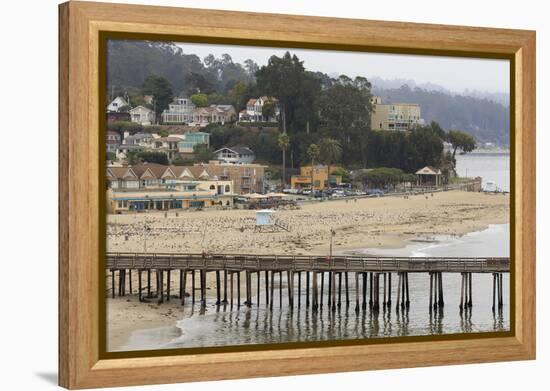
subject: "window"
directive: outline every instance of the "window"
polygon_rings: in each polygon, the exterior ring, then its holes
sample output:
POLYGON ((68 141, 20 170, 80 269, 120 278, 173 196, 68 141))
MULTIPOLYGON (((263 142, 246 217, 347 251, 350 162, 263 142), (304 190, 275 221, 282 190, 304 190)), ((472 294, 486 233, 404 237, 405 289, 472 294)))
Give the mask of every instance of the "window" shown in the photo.
POLYGON ((230 187, 231 186, 227 185, 225 187, 225 192, 228 193, 230 192, 230 187))

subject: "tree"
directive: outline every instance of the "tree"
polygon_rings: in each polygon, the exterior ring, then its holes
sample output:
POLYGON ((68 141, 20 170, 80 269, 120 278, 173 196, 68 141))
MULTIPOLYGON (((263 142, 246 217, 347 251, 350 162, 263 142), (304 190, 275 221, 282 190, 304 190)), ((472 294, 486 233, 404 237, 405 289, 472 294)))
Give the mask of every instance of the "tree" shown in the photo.
POLYGON ((166 153, 158 151, 141 151, 137 153, 137 158, 143 162, 154 163, 155 163, 163 165, 167 165, 169 164, 169 160, 166 154, 166 153))
POLYGON ((454 162, 457 149, 460 149, 464 153, 473 151, 476 147, 476 143, 474 138, 470 135, 464 132, 460 131, 448 131, 448 141, 452 144, 453 150, 452 157, 454 162))
POLYGON ((132 134, 142 132, 144 128, 141 124, 128 121, 113 121, 107 123, 107 129, 119 133, 123 137, 125 132, 129 132, 127 133, 132 134))
POLYGON ((206 94, 202 93, 196 93, 198 94, 194 94, 191 96, 191 100, 195 106, 200 107, 204 107, 208 106, 209 102, 208 97, 206 94))
POLYGON ((126 155, 126 160, 129 165, 134 165, 139 163, 140 162, 139 153, 141 151, 133 150, 129 150, 126 155))
POLYGON ((145 80, 142 87, 142 95, 152 95, 154 100, 155 115, 159 118, 162 111, 166 109, 174 97, 171 85, 169 81, 165 77, 153 74, 150 74, 145 80))
POLYGON ((444 183, 448 183, 451 177, 452 177, 456 174, 455 169, 455 161, 450 151, 447 151, 447 152, 443 154, 441 161, 440 167, 442 174, 444 183))
MULTIPOLYGON (((299 101, 307 94, 311 94, 312 88, 303 89, 303 82, 306 73, 303 64, 296 55, 291 55, 288 51, 281 57, 271 56, 267 65, 261 67, 256 73, 256 80, 258 89, 268 95, 276 97, 279 101, 281 117, 281 121, 283 133, 287 133, 287 122, 293 120, 295 110, 299 105, 299 101)), ((321 84, 316 78, 317 84, 321 84)))
POLYGON ((313 180, 314 174, 314 165, 316 160, 319 156, 320 152, 319 146, 315 144, 311 144, 308 148, 307 150, 307 154, 308 156, 311 160, 311 195, 313 198, 314 194, 314 184, 313 180))
POLYGON ((319 102, 320 119, 322 123, 326 125, 329 136, 340 141, 343 152, 343 162, 348 165, 354 162, 366 166, 367 133, 370 128, 370 115, 372 108, 370 101, 370 84, 365 78, 359 77, 352 79, 342 74, 338 79, 333 80, 333 84, 322 92, 319 102))
POLYGON ((215 92, 214 84, 205 76, 199 73, 192 72, 187 76, 186 81, 188 86, 187 90, 187 94, 191 95, 195 93, 202 93, 209 94, 215 92))
POLYGON ((128 112, 133 108, 129 105, 124 105, 120 107, 119 106, 118 112, 124 112, 126 113, 128 112))
POLYGON ((247 100, 251 97, 250 90, 249 86, 242 82, 236 82, 229 91, 228 96, 231 102, 238 111, 239 111, 246 107, 247 100))
POLYGON ((279 147, 282 151, 282 181, 283 189, 286 188, 286 150, 289 146, 290 142, 288 135, 285 133, 279 135, 278 140, 278 145, 279 147))
POLYGON ((321 160, 327 165, 328 175, 328 183, 330 188, 330 173, 331 164, 338 162, 342 155, 342 149, 341 145, 337 140, 330 138, 324 138, 320 140, 319 145, 321 160))
POLYGON ((350 173, 346 170, 340 167, 335 167, 337 168, 333 169, 332 174, 336 176, 340 176, 342 177, 342 181, 346 183, 349 183, 351 179, 350 173))
POLYGON ((112 162, 116 160, 116 154, 113 152, 107 152, 106 155, 106 160, 110 161, 112 162))
POLYGON ((196 163, 204 162, 206 163, 214 158, 214 154, 212 150, 205 144, 199 144, 194 146, 193 151, 194 159, 196 163))
POLYGON ((275 104, 271 102, 266 102, 262 107, 262 117, 264 117, 266 121, 269 121, 269 119, 275 116, 275 104))

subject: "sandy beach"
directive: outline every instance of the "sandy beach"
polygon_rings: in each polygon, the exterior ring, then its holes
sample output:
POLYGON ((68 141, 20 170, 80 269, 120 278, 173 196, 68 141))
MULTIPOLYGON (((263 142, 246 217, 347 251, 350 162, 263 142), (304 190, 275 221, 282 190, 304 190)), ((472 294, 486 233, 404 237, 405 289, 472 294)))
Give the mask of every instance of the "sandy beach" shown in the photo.
MULTIPOLYGON (((367 198, 319 202, 303 205, 297 210, 280 210, 275 213, 276 218, 289 225, 290 231, 275 228, 265 229, 261 232, 255 230, 255 210, 226 210, 180 211, 177 217, 175 212, 156 212, 144 214, 108 215, 107 251, 132 252, 162 252, 261 253, 328 254, 330 229, 335 229, 334 252, 346 252, 364 248, 400 248, 413 241, 431 241, 437 235, 460 235, 485 229, 491 224, 509 223, 509 196, 459 191, 450 191, 431 194, 402 197, 367 198)), ((158 305, 154 299, 149 303, 139 303, 135 295, 107 299, 108 351, 123 350, 132 332, 141 329, 171 326, 189 310, 183 308, 175 296, 170 302, 158 305)), ((178 295, 179 273, 172 273, 172 295, 178 295)), ((214 296, 213 282, 210 278, 207 282, 207 296, 214 296)), ((137 288, 137 276, 133 273, 133 286, 137 288)), ((174 337, 181 331, 173 327, 174 337)), ((187 284, 190 288, 190 278, 187 284)))
POLYGON ((194 211, 168 212, 166 216, 162 211, 145 214, 108 215, 107 240, 108 251, 121 252, 166 252, 272 254, 276 253, 295 254, 327 254, 331 228, 335 230, 334 251, 358 248, 402 247, 407 240, 441 234, 458 235, 483 229, 492 223, 505 223, 509 221, 509 196, 459 191, 445 192, 405 197, 389 197, 337 200, 305 204, 298 210, 277 210, 274 217, 291 227, 289 232, 278 228, 264 228, 261 232, 255 229, 255 210, 210 210, 194 211), (151 231, 145 230, 146 225, 151 231))

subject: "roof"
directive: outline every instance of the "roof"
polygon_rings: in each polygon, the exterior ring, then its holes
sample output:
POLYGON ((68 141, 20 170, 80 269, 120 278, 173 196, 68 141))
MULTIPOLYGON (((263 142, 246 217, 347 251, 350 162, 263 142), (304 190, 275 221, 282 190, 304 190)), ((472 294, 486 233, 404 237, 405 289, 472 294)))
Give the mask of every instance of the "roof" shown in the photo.
POLYGON ((120 149, 125 149, 129 150, 134 149, 143 149, 143 147, 139 145, 131 144, 121 144, 117 147, 120 149))
POLYGON ((122 179, 127 176, 128 173, 130 176, 134 176, 137 180, 138 179, 136 175, 131 168, 126 166, 124 167, 108 166, 107 168, 107 172, 113 174, 111 175, 117 179, 122 179))
POLYGON ((142 111, 148 112, 152 112, 152 110, 146 107, 139 105, 141 106, 136 106, 136 107, 129 110, 129 112, 142 111))
POLYGON ((131 140, 135 139, 152 138, 153 138, 152 134, 148 133, 135 133, 135 134, 127 136, 126 139, 126 140, 131 139, 131 140))
POLYGON ((437 168, 430 166, 426 166, 423 168, 418 170, 415 174, 420 175, 442 175, 441 170, 440 170, 437 168))
POLYGON ((154 141, 158 141, 175 142, 183 141, 183 138, 171 136, 167 137, 162 137, 154 139, 154 141))
POLYGON ((138 164, 131 167, 132 169, 138 177, 142 177, 143 174, 149 169, 153 176, 157 178, 161 178, 163 174, 166 170, 169 167, 167 166, 155 163, 149 163, 145 162, 145 163, 138 164))
POLYGON ((221 109, 223 111, 228 111, 232 109, 234 109, 232 105, 212 105, 218 109, 221 109))
POLYGON ((233 147, 223 147, 218 150, 214 151, 214 153, 217 153, 225 149, 227 149, 238 154, 243 155, 247 155, 254 154, 254 151, 247 147, 243 146, 235 146, 233 147))
POLYGON ((264 96, 262 96, 258 99, 262 99, 265 102, 270 102, 274 103, 278 102, 278 99, 274 97, 264 96))
POLYGON ((257 99, 251 98, 253 99, 249 99, 247 103, 247 107, 249 105, 254 105, 256 103, 257 99))

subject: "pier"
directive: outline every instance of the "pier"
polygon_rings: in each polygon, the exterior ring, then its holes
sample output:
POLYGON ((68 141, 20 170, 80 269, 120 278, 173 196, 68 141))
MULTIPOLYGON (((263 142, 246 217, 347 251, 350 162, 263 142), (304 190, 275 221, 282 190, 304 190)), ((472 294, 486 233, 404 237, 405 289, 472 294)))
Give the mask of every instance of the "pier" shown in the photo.
POLYGON ((156 298, 160 304, 171 299, 172 273, 179 273, 179 298, 184 306, 187 298, 187 277, 191 275, 190 299, 193 304, 199 299, 202 307, 206 306, 206 282, 208 273, 215 273, 216 304, 244 306, 264 305, 272 310, 275 300, 283 307, 283 284, 286 285, 289 308, 305 306, 315 312, 325 305, 333 311, 342 307, 348 308, 352 305, 357 313, 368 308, 376 313, 381 309, 390 309, 394 302, 397 310, 409 308, 410 300, 409 273, 426 273, 429 277, 429 311, 444 308, 444 275, 448 273, 461 274, 460 311, 467 310, 473 306, 472 275, 482 273, 490 273, 493 277, 492 295, 493 311, 503 308, 502 274, 510 272, 510 259, 506 257, 433 257, 426 258, 408 257, 340 256, 329 257, 316 256, 213 254, 187 254, 165 253, 145 254, 123 253, 106 253, 106 268, 110 275, 111 295, 125 296, 127 285, 130 295, 134 293, 132 285, 132 272, 137 273, 138 281, 137 293, 140 301, 156 298), (392 278, 397 285, 397 295, 392 298, 392 278), (244 283, 244 301, 240 300, 244 283), (350 288, 350 280, 354 282, 354 287, 350 288), (305 303, 301 302, 305 293, 305 303), (197 299, 196 290, 200 292, 197 299))

